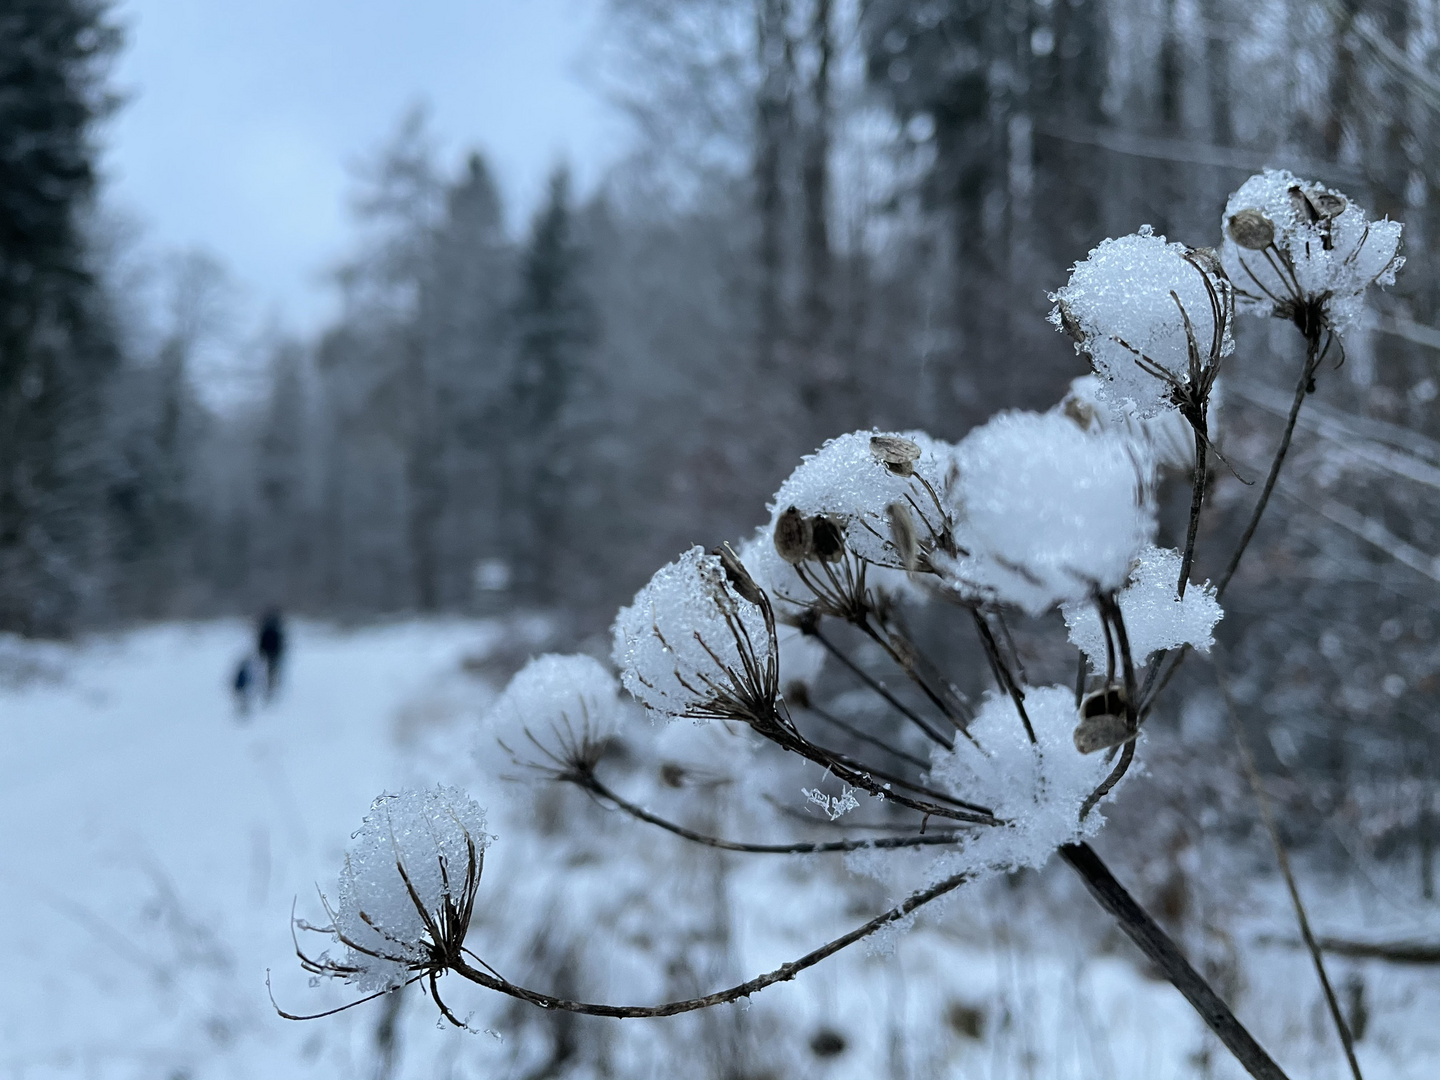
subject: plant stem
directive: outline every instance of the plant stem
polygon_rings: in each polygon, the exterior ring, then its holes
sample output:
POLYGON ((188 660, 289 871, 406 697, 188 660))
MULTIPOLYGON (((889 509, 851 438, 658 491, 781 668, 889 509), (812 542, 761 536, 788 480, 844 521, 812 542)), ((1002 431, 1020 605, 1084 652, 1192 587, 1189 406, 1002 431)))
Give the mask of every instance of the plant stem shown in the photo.
MULTIPOLYGON (((792 980, 796 975, 892 923, 898 922, 914 911, 964 884, 971 876, 961 872, 912 895, 900 904, 842 936, 774 970, 743 983, 702 997, 676 1001, 654 1006, 619 1006, 567 1000, 520 987, 456 958, 450 963, 450 970, 473 983, 543 1008, 616 1018, 639 1018, 677 1015, 748 997, 776 983, 792 980)), ((1284 1080, 1283 1075, 1276 1073, 1277 1080, 1284 1080)))
POLYGON ((1009 694, 1015 706, 1030 742, 1033 746, 1037 741, 1033 728, 1024 705, 1024 695, 1001 655, 996 641, 982 612, 977 608, 971 607, 971 612, 981 641, 994 676, 1000 688, 1009 694))
POLYGON ((1059 850, 1063 858, 1081 877, 1091 894, 1117 921, 1126 934, 1161 971, 1255 1080, 1287 1080, 1286 1075, 1245 1028, 1215 991, 1189 963, 1173 941, 1124 888, 1087 843, 1063 845, 1059 850))
POLYGON ((1195 459, 1192 477, 1192 498, 1185 545, 1177 588, 1178 596, 1183 599, 1187 587, 1194 555, 1200 518, 1206 491, 1207 476, 1208 437, 1203 419, 1194 427, 1195 459))
POLYGON ((1302 939, 1309 952, 1333 1022, 1343 1047, 1354 1080, 1364 1080, 1354 1049, 1352 1034, 1342 1012, 1325 967, 1321 949, 1312 931, 1269 800, 1247 741, 1241 728, 1218 647, 1214 658, 1217 681, 1226 705, 1227 716, 1240 753, 1242 767, 1257 802, 1291 900, 1302 939))
POLYGON ((885 687, 856 664, 819 631, 818 627, 809 631, 822 645, 825 649, 863 682, 867 686, 918 727, 935 742, 947 749, 953 749, 954 745, 953 739, 948 739, 937 729, 901 702, 885 687))
POLYGON ((1265 511, 1287 454, 1302 405, 1309 391, 1320 360, 1320 333, 1318 329, 1307 335, 1306 361, 1296 387, 1295 394, 1284 431, 1260 496, 1247 526, 1216 588, 1217 600, 1223 595, 1247 548, 1265 511))

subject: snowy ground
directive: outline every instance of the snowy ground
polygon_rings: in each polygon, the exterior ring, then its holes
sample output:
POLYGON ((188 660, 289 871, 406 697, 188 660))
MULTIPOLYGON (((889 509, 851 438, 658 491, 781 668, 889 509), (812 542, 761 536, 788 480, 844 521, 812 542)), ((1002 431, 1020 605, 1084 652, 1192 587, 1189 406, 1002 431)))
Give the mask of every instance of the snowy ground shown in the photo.
MULTIPOLYGON (((885 898, 848 882, 842 868, 804 860, 735 864, 688 854, 670 837, 648 835, 577 797, 560 804, 497 785, 467 754, 492 688, 461 665, 501 645, 513 650, 537 627, 437 620, 348 631, 300 624, 280 700, 238 723, 226 683, 250 633, 241 622, 158 626, 62 647, 0 642, 0 771, 7 793, 0 856, 0 1077, 26 1078, 368 1077, 378 1075, 376 1033, 383 1002, 305 1024, 278 1019, 265 991, 268 968, 281 1004, 300 1011, 344 1003, 343 986, 310 987, 292 959, 290 905, 316 918, 315 882, 331 890, 347 842, 376 793, 440 780, 467 784, 490 809, 496 843, 471 940, 539 971, 535 943, 566 945, 591 964, 601 948, 611 965, 596 991, 632 1002, 679 981, 662 941, 687 903, 725 930, 681 926, 706 962, 688 975, 706 988, 774 966, 872 914, 885 898), (601 821, 577 840, 575 820, 601 821)), ((675 1063, 743 1053, 774 1077, 1164 1078, 1235 1074, 1172 989, 1147 979, 1128 951, 1080 936, 1036 887, 1008 894, 998 888, 961 897, 942 920, 921 924, 887 956, 856 950, 701 1026, 652 1022, 613 1035, 618 1076, 704 1075, 675 1063), (823 1056, 824 1031, 843 1034, 844 1051, 823 1056)), ((1263 935, 1290 935, 1282 903, 1261 889, 1247 923, 1241 1014, 1296 1078, 1344 1074, 1303 957, 1289 948, 1254 946, 1263 935)), ((398 1021, 393 1075, 416 1078, 533 1076, 548 1030, 531 1016, 460 986, 449 998, 481 1034, 437 1028, 435 1008, 409 990, 398 1021)), ((1374 1076, 1431 1080, 1440 1073, 1440 978, 1432 970, 1342 964, 1339 977, 1364 976, 1371 1019, 1361 1058, 1374 1076)), ((1365 913, 1339 893, 1320 900, 1331 926, 1365 913)), ((590 1026, 578 1038, 611 1040, 614 1028, 590 1026)))

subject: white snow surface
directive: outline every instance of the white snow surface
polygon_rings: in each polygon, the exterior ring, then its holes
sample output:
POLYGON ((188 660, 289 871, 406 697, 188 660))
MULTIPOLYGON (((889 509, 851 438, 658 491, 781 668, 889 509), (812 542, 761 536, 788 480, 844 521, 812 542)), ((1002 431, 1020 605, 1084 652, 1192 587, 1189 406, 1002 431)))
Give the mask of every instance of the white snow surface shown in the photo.
MULTIPOLYGON (((509 975, 555 989, 544 955, 574 958, 579 992, 599 1001, 640 1002, 728 985, 799 956, 899 899, 822 856, 741 858, 700 849, 601 808, 578 792, 503 781, 514 765, 498 750, 478 765, 463 752, 490 715, 496 689, 468 662, 526 634, 518 622, 438 620, 347 630, 296 622, 284 687, 274 704, 237 723, 226 680, 252 633, 241 621, 160 625, 58 645, 0 640, 0 766, 8 791, 0 875, 0 1074, 20 1080, 252 1080, 262 1076, 346 1080, 376 1075, 376 1039, 386 1000, 306 1023, 279 1019, 265 994, 268 970, 278 1003, 293 1012, 322 1011, 355 999, 357 988, 333 980, 311 987, 293 957, 289 915, 323 920, 315 883, 329 885, 375 793, 455 784, 485 802, 494 832, 468 946, 509 975)), ((1075 924, 1092 905, 1054 860, 1040 880, 998 881, 893 936, 887 957, 852 948, 735 1008, 660 1022, 599 1022, 577 1029, 582 1050, 603 1041, 625 1080, 667 1080, 708 1041, 731 1031, 781 1075, 863 1080, 895 1073, 949 1080, 1041 1076, 1055 1080, 1156 1080, 1194 1076, 1202 1052, 1215 1080, 1243 1077, 1172 989, 1149 978, 1129 952, 1105 945, 1105 923, 1075 924), (845 1036, 844 1054, 817 1061, 808 1043, 823 1028, 845 1036), (956 1025, 961 1014, 976 1017, 978 1039, 956 1025)), ((773 769, 773 758, 743 728, 633 723, 624 728, 632 754, 609 781, 658 810, 739 839, 783 839, 763 800, 730 797, 773 769), (678 766, 695 781, 679 790, 643 762, 678 766)), ((1332 1080, 1347 1076, 1304 952, 1282 942, 1295 934, 1281 882, 1251 875, 1245 915, 1224 940, 1242 963, 1236 1011, 1293 1075, 1332 1080)), ((445 999, 479 1035, 437 1025, 436 1007, 410 987, 395 1018, 394 1080, 521 1080, 548 1059, 547 1013, 524 1009, 451 978, 440 980, 445 999)), ((1357 1050, 1367 1075, 1426 1080, 1440 1073, 1440 990, 1430 970, 1333 959, 1332 979, 1365 978, 1372 1022, 1357 1050)), ((1394 907, 1403 889, 1333 888, 1306 874, 1313 921, 1336 936, 1433 937, 1435 921, 1394 907)), ((1207 955, 1206 936, 1182 939, 1192 956, 1207 955)))
POLYGON ((1148 494, 1148 468, 1128 438, 1109 433, 1088 434, 1063 414, 1011 411, 1000 413, 967 435, 954 450, 959 475, 951 491, 957 510, 956 540, 968 553, 944 567, 957 591, 1012 604, 1035 616, 1061 603, 1087 597, 1093 590, 1118 588, 1126 581, 1133 559, 1149 542, 1157 526, 1148 494))
POLYGON ((1146 224, 1133 234, 1104 240, 1073 268, 1069 282, 1050 297, 1057 303, 1049 319, 1060 328, 1062 306, 1076 322, 1084 340, 1075 349, 1088 353, 1102 380, 1102 395, 1116 405, 1129 400, 1142 418, 1173 407, 1170 380, 1146 367, 1157 368, 1182 385, 1189 383, 1189 340, 1186 327, 1187 316, 1203 363, 1208 366, 1213 346, 1218 345, 1221 357, 1233 351, 1229 320, 1228 283, 1188 258, 1185 245, 1169 242, 1146 224), (1211 298, 1212 290, 1219 299, 1219 318, 1211 298))
POLYGON ((358 970, 348 978, 364 993, 397 987, 413 974, 411 966, 425 959, 427 944, 434 944, 426 923, 444 928, 446 909, 463 909, 467 879, 480 873, 488 839, 484 810, 459 787, 438 787, 381 795, 375 800, 346 856, 340 877, 335 922, 338 939, 347 945, 345 965, 358 970))
POLYGON ((488 713, 475 751, 482 757, 493 755, 496 740, 523 759, 532 752, 531 737, 549 746, 556 736, 602 740, 616 731, 622 710, 619 681, 604 664, 590 656, 545 654, 529 661, 509 682, 488 713))
MULTIPOLYGON (((1186 645, 1206 653, 1214 642, 1213 629, 1224 615, 1210 583, 1189 584, 1183 599, 1176 594, 1182 559, 1180 551, 1152 546, 1138 558, 1127 585, 1117 596, 1133 661, 1137 666, 1145 664, 1154 653, 1186 645)), ((1097 611, 1092 603, 1078 602, 1062 607, 1071 642, 1087 655, 1092 671, 1104 672, 1107 662, 1104 636, 1097 611)))
POLYGON ((1385 218, 1372 222, 1362 207, 1339 191, 1314 182, 1302 180, 1287 171, 1271 169, 1251 177, 1228 199, 1221 225, 1225 236, 1220 251, 1222 265, 1236 288, 1236 307, 1257 315, 1288 317, 1277 301, 1323 299, 1328 323, 1342 337, 1357 324, 1363 312, 1364 294, 1371 285, 1390 286, 1405 260, 1399 253, 1403 224, 1385 218), (1275 247, 1287 255, 1294 272, 1293 279, 1262 252, 1239 247, 1230 235, 1228 223, 1235 214, 1246 209, 1261 211, 1275 227, 1275 247), (1344 211, 1331 220, 1311 221, 1303 200, 1291 194, 1297 188, 1313 197, 1321 195, 1344 199, 1344 211))
POLYGON ((720 559, 696 546, 659 570, 628 606, 620 610, 612 628, 613 662, 620 668, 622 685, 643 705, 665 718, 711 719, 709 708, 719 693, 740 690, 750 664, 762 672, 772 660, 771 643, 760 607, 740 597, 726 579, 720 559))

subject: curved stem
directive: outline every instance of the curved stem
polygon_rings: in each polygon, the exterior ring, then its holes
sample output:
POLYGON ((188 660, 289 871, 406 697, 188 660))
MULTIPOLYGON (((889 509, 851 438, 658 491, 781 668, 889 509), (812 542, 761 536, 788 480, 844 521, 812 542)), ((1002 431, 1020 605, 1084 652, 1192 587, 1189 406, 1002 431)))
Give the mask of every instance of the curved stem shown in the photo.
POLYGON ((1308 393, 1321 358, 1320 345, 1320 329, 1316 329, 1307 335, 1307 354, 1281 440, 1274 457, 1265 483, 1247 526, 1216 587, 1216 599, 1222 597, 1246 550, 1266 509, 1288 451, 1301 408, 1308 393))
POLYGON ((797 959, 741 984, 701 997, 670 1002, 654 1006, 620 1006, 568 1000, 521 987, 456 959, 449 968, 462 977, 478 985, 543 1008, 614 1018, 638 1018, 670 1016, 694 1011, 745 998, 776 983, 792 980, 796 975, 892 923, 898 922, 914 911, 964 884, 970 877, 970 873, 960 873, 913 894, 904 901, 846 934, 827 943, 797 959))
POLYGON ((686 840, 708 847, 736 852, 766 854, 798 854, 844 852, 869 849, 891 849, 959 843, 968 833, 946 832, 900 837, 885 837, 874 839, 850 839, 826 842, 798 842, 786 844, 760 844, 731 841, 701 833, 658 816, 621 797, 597 778, 592 777, 576 782, 632 817, 665 830, 686 840))
POLYGON ((885 687, 856 664, 826 637, 817 626, 807 631, 818 640, 826 650, 862 681, 867 686, 918 727, 935 742, 947 749, 953 749, 954 742, 900 701, 885 687))

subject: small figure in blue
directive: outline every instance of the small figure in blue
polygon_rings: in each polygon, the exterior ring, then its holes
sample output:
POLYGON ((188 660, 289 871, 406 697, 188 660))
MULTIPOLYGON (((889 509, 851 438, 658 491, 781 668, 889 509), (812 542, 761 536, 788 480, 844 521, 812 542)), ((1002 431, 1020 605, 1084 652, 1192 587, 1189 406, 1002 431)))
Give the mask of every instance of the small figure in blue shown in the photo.
POLYGON ((233 677, 232 686, 238 719, 242 721, 249 717, 255 672, 255 658, 248 654, 240 660, 233 677))
POLYGON ((272 607, 262 615, 258 625, 256 653, 265 663, 265 696, 267 701, 272 698, 279 685, 281 668, 285 650, 286 638, 282 616, 278 609, 272 607))

